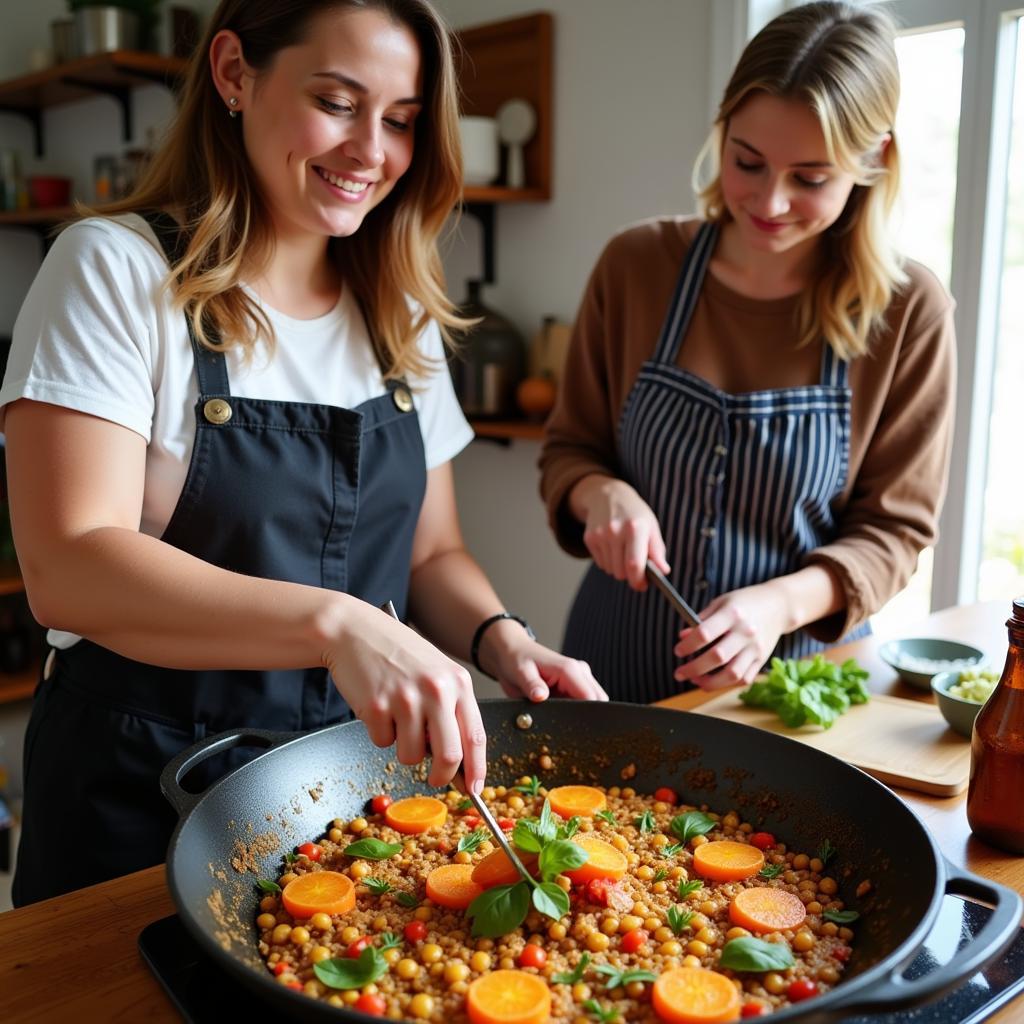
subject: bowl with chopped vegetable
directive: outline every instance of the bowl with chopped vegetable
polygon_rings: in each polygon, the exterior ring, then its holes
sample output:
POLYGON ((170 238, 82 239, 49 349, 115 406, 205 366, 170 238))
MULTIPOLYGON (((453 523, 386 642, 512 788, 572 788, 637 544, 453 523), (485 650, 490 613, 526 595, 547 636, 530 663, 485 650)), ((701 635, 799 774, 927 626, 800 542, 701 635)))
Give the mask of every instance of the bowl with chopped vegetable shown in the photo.
POLYGON ((932 678, 940 673, 961 671, 979 666, 985 657, 984 651, 963 643, 935 638, 909 638, 888 641, 879 648, 879 656, 898 673, 901 679, 909 685, 924 690, 930 690, 932 678))
POLYGON ((952 729, 961 735, 970 738, 974 721, 982 706, 994 690, 999 680, 999 672, 987 669, 970 669, 966 670, 940 673, 933 678, 931 685, 940 711, 952 729))

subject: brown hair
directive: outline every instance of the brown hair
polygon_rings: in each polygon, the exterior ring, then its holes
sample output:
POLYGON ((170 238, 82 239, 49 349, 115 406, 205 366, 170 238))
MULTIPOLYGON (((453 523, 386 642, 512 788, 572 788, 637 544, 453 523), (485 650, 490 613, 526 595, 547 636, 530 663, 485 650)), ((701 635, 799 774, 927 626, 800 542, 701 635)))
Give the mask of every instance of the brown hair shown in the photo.
POLYGON ((239 36, 247 63, 262 72, 270 68, 277 51, 302 42, 314 17, 335 9, 379 10, 410 29, 419 44, 422 62, 424 107, 415 124, 414 158, 407 172, 352 236, 330 240, 331 255, 361 307, 389 377, 431 370, 416 343, 428 320, 435 319, 446 337, 448 328, 464 326, 446 295, 437 240, 461 193, 461 155, 458 132, 457 86, 448 31, 427 0, 221 0, 187 69, 178 113, 166 139, 131 196, 102 210, 105 216, 163 208, 177 214, 190 238, 184 258, 171 269, 174 301, 186 311, 201 342, 209 348, 241 347, 250 355, 259 339, 273 345, 273 327, 257 303, 240 286, 241 275, 267 257, 273 243, 267 213, 237 125, 230 117, 209 73, 208 56, 215 34, 228 28, 239 36))
POLYGON ((841 216, 821 237, 822 257, 816 263, 816 277, 802 295, 797 311, 801 345, 824 337, 840 356, 848 358, 866 353, 873 332, 880 327, 894 291, 908 279, 887 232, 887 222, 899 189, 899 155, 893 128, 899 99, 899 75, 894 45, 895 26, 882 10, 828 0, 804 4, 772 20, 747 44, 725 90, 713 128, 694 170, 694 183, 705 218, 722 223, 731 218, 722 195, 720 166, 727 125, 731 116, 752 93, 761 91, 777 97, 805 101, 819 120, 830 159, 855 175, 855 184, 841 216), (713 165, 712 179, 701 186, 701 168, 707 161, 713 165), (886 134, 890 142, 879 152, 886 134))

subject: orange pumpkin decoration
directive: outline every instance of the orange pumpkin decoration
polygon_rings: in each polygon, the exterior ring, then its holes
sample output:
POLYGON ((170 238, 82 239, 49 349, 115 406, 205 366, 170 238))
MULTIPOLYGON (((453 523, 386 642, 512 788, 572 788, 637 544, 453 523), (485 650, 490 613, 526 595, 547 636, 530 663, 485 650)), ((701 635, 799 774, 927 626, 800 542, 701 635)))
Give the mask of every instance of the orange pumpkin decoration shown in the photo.
POLYGON ((555 403, 557 391, 553 380, 548 376, 532 376, 524 379, 519 383, 516 392, 517 404, 529 420, 542 421, 547 418, 555 403))

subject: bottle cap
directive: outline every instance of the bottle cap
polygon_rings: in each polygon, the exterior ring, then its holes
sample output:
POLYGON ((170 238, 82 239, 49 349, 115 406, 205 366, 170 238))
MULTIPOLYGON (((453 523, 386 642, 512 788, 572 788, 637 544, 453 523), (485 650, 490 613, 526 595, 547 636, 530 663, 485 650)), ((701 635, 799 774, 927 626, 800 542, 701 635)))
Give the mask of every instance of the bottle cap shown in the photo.
POLYGON ((1013 620, 1020 623, 1024 623, 1024 597, 1013 600, 1013 620))

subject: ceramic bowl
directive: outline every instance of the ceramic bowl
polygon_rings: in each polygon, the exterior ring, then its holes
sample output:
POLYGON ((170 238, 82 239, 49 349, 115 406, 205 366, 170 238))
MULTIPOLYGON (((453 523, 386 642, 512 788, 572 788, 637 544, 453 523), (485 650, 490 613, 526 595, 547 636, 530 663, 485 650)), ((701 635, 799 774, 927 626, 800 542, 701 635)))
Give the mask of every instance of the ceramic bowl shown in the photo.
POLYGON ((963 643, 934 638, 911 638, 888 641, 879 648, 879 656, 898 673, 901 679, 909 685, 926 691, 931 688, 931 681, 934 676, 945 671, 960 671, 980 664, 985 656, 982 650, 963 643))
POLYGON ((950 687, 959 681, 961 672, 957 670, 938 674, 931 680, 931 688, 940 711, 950 727, 959 734, 970 739, 974 721, 983 704, 948 693, 950 687))

